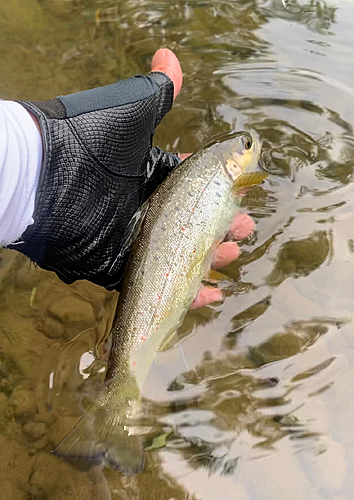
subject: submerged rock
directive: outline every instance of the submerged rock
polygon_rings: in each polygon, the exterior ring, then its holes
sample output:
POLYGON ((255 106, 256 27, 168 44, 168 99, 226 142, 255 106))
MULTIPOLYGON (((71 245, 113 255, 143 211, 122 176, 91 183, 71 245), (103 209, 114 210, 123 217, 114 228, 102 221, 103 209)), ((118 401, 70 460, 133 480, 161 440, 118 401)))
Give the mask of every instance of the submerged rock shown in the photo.
POLYGON ((50 339, 72 339, 80 332, 95 325, 95 319, 93 309, 90 303, 75 296, 66 296, 50 304, 41 318, 37 328, 50 339))
POLYGON ((3 432, 6 430, 9 421, 12 419, 11 414, 11 409, 9 405, 8 399, 4 393, 0 393, 0 431, 3 432))
POLYGON ((10 400, 11 404, 13 408, 13 413, 15 417, 19 417, 34 414, 36 410, 36 401, 35 396, 33 391, 27 389, 20 385, 13 390, 10 400))
POLYGON ((39 451, 44 449, 49 445, 47 436, 44 436, 43 438, 39 440, 32 444, 36 451, 37 450, 39 451))
POLYGON ((65 323, 86 324, 91 324, 95 320, 91 304, 85 301, 75 297, 65 297, 60 300, 56 302, 49 306, 47 311, 48 315, 65 323))
POLYGON ((45 435, 47 431, 47 427, 45 423, 37 422, 29 422, 24 425, 23 429, 26 435, 32 438, 37 440, 41 439, 45 435))
POLYGON ((28 488, 29 480, 32 470, 33 460, 28 454, 23 447, 19 445, 16 441, 8 439, 3 436, 0 436, 0 458, 1 466, 0 470, 1 500, 26 500, 29 498, 28 493, 28 488))
POLYGON ((53 318, 46 317, 44 321, 38 322, 37 329, 41 332, 47 337, 51 339, 59 339, 66 338, 66 333, 64 324, 53 318))
POLYGON ((49 412, 38 413, 35 418, 36 422, 42 422, 50 426, 54 424, 57 418, 57 414, 53 411, 49 411, 49 412))
POLYGON ((66 462, 44 452, 41 452, 35 456, 34 471, 30 480, 30 491, 33 498, 49 498, 52 500, 62 500, 63 498, 79 500, 104 500, 99 495, 96 486, 92 483, 87 474, 78 470, 66 462))

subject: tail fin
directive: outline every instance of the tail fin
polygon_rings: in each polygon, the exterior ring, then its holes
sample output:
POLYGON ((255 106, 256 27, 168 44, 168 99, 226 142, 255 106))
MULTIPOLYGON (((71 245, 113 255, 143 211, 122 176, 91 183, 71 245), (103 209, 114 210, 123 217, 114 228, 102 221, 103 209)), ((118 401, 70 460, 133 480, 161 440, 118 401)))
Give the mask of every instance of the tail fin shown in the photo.
POLYGON ((76 425, 63 439, 55 448, 52 453, 59 457, 71 460, 86 460, 94 462, 105 462, 107 466, 127 474, 135 474, 143 470, 144 465, 143 442, 142 436, 129 434, 121 420, 117 416, 116 412, 106 408, 100 408, 93 404, 76 425))

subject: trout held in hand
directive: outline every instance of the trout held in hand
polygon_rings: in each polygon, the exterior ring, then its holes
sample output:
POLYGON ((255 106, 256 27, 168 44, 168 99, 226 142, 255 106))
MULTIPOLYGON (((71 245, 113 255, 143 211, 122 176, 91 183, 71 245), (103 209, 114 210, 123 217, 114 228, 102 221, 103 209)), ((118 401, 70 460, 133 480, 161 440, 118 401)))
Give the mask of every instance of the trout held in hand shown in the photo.
POLYGON ((208 272, 216 243, 224 238, 238 207, 238 189, 258 183, 267 175, 260 173, 251 173, 255 168, 260 154, 260 144, 247 133, 240 133, 222 143, 215 144, 188 158, 175 169, 153 194, 135 219, 135 226, 139 228, 139 234, 133 245, 117 307, 116 318, 112 331, 112 344, 104 394, 97 402, 93 403, 75 427, 57 446, 53 452, 57 455, 69 459, 103 460, 109 466, 127 473, 138 473, 143 467, 143 437, 132 433, 132 425, 138 409, 143 385, 156 354, 163 341, 179 327, 197 293, 199 285, 208 272))

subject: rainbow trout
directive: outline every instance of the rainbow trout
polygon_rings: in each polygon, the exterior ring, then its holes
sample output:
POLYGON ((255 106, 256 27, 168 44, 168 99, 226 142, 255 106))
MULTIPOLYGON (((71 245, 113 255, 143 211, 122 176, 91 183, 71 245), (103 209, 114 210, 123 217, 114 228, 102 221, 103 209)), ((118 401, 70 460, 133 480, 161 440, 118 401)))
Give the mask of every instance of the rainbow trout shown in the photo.
POLYGON ((138 473, 143 467, 143 438, 132 431, 132 425, 138 412, 143 385, 156 354, 164 339, 172 334, 181 324, 210 266, 216 242, 223 239, 238 208, 237 189, 258 183, 267 175, 260 173, 252 173, 258 161, 261 145, 247 133, 240 133, 222 143, 217 143, 189 157, 174 170, 152 195, 135 221, 139 229, 139 234, 133 245, 117 307, 116 318, 112 331, 112 346, 109 360, 104 393, 88 410, 71 432, 58 444, 53 453, 68 459, 86 459, 94 461, 105 461, 106 465, 127 473, 138 473))

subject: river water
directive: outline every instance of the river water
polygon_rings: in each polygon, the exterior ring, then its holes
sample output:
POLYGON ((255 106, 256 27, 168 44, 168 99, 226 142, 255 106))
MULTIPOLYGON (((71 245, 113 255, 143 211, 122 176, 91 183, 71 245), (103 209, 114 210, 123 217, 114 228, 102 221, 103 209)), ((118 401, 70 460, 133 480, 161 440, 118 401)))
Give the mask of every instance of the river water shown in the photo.
POLYGON ((85 404, 101 386, 105 360, 93 360, 93 349, 102 354, 101 342, 111 325, 117 296, 84 282, 65 287, 53 274, 34 268, 24 257, 3 249, 0 255, 0 416, 1 498, 5 500, 57 500, 61 499, 222 500, 351 500, 354 495, 354 334, 353 330, 354 260, 353 168, 354 164, 354 30, 354 5, 351 1, 277 0, 180 1, 124 0, 117 2, 101 0, 14 0, 0 5, 0 89, 2 98, 39 100, 113 82, 137 73, 146 73, 153 52, 162 45, 172 48, 180 59, 184 74, 184 86, 172 109, 157 131, 155 143, 166 149, 190 153, 218 134, 243 129, 255 131, 263 142, 262 160, 269 176, 262 186, 252 189, 244 199, 242 210, 255 217, 256 233, 242 244, 242 257, 226 269, 219 285, 225 289, 225 303, 189 313, 172 346, 159 354, 144 387, 152 448, 166 444, 162 449, 148 451, 145 472, 129 478, 100 466, 71 465, 50 455, 50 451, 77 420, 85 404))

